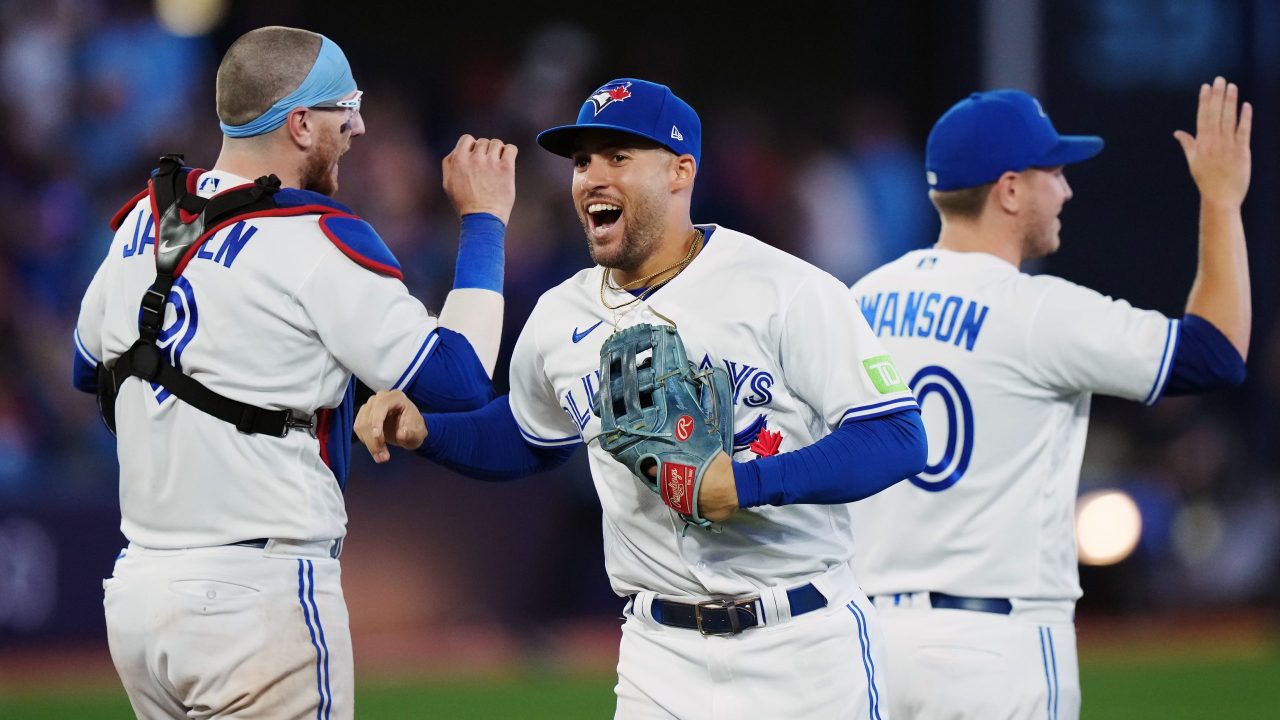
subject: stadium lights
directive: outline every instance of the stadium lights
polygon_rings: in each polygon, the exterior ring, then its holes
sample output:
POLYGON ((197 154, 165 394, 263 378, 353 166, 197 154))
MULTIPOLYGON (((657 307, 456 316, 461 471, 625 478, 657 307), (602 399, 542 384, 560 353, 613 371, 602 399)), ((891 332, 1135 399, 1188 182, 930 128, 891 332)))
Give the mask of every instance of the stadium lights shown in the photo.
POLYGON ((1116 564, 1128 557, 1136 548, 1142 532, 1142 519, 1137 505, 1127 493, 1119 490, 1097 490, 1085 494, 1078 499, 1076 507, 1076 531, 1079 559, 1082 564, 1100 566, 1116 564))
POLYGON ((225 16, 228 9, 228 0, 155 0, 154 6, 157 19, 168 32, 185 37, 196 37, 204 35, 213 30, 225 16))

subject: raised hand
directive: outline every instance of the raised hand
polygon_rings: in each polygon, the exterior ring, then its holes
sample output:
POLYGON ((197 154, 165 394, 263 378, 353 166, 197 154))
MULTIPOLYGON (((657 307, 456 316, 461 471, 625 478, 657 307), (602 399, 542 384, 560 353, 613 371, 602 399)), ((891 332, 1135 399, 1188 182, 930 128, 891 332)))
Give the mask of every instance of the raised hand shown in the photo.
POLYGON ((1250 138, 1251 134, 1253 109, 1250 103, 1244 102, 1237 111, 1239 88, 1219 75, 1211 85, 1203 84, 1200 88, 1195 137, 1180 129, 1173 133, 1185 153, 1190 171, 1203 199, 1207 202, 1238 206, 1243 202, 1250 182, 1251 168, 1250 138))
POLYGON ((443 186, 459 216, 482 212, 493 214, 507 225, 515 198, 515 164, 518 148, 497 139, 475 138, 467 133, 459 138, 454 150, 442 160, 443 186))

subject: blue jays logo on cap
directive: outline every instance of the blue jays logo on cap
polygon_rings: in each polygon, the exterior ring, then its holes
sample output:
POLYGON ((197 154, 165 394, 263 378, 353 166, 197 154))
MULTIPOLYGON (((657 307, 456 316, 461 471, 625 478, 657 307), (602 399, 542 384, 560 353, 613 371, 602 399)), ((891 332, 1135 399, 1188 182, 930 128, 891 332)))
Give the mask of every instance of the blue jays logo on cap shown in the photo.
POLYGON ((607 84, 595 92, 588 100, 595 108, 595 115, 599 114, 602 110, 612 103, 624 101, 633 95, 628 89, 632 84, 629 82, 607 84))
POLYGON ((667 86, 634 78, 617 78, 601 86, 590 94, 581 106, 575 123, 545 130, 537 136, 538 143, 550 152, 566 157, 572 157, 575 140, 580 133, 588 129, 611 130, 648 139, 678 155, 689 154, 700 164, 701 125, 697 113, 684 101, 675 95, 667 86))
POLYGON ((1098 154, 1104 148, 1101 137, 1059 135, 1037 98, 1019 90, 1005 89, 973 94, 951 107, 935 124, 929 135, 926 148, 926 179, 932 189, 943 191, 980 186, 994 181, 1007 171, 1020 172, 1033 167, 1054 167, 1086 160, 1098 154))

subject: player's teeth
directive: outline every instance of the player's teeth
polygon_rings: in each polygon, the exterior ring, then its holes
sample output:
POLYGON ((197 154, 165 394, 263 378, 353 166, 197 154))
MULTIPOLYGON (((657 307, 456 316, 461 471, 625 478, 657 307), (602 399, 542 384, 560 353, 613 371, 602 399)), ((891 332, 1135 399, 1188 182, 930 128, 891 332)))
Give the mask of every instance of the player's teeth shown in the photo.
POLYGON ((621 211, 620 207, 612 204, 600 203, 595 203, 588 206, 587 210, 591 213, 609 211, 621 211))

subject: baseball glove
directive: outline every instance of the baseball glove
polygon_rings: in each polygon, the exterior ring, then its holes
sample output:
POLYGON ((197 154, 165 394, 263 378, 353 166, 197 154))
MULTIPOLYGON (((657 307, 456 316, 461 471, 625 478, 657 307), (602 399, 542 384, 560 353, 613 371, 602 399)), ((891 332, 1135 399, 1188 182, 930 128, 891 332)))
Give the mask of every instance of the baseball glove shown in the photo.
POLYGON ((653 491, 687 523, 705 527, 712 524, 698 513, 698 495, 707 467, 720 451, 732 454, 733 438, 731 395, 728 374, 720 367, 700 372, 689 359, 675 327, 640 324, 615 333, 606 340, 601 349, 600 389, 593 400, 593 411, 601 420, 600 445, 653 491), (657 479, 645 472, 657 466, 657 479))

